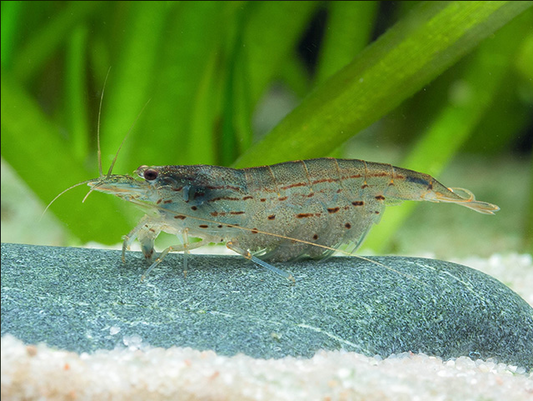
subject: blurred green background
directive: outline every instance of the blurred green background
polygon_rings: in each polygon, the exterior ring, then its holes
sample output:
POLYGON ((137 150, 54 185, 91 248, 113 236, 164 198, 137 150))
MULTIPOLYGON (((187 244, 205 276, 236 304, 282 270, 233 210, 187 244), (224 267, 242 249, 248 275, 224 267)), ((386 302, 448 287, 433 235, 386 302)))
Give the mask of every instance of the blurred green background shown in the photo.
POLYGON ((533 120, 533 2, 267 2, 90 2, 1 2, 2 128, 2 241, 58 245, 76 245, 91 242, 114 244, 135 225, 142 214, 118 199, 95 193, 82 205, 80 201, 88 189, 77 188, 60 197, 40 221, 44 206, 68 186, 97 176, 96 137, 100 97, 108 74, 103 100, 100 131, 105 172, 127 132, 133 127, 113 172, 127 175, 140 165, 211 164, 240 167, 325 156, 346 157, 393 164, 431 174, 446 185, 471 189, 479 199, 498 204, 503 209, 494 216, 486 216, 452 205, 408 203, 388 209, 363 246, 364 251, 392 253, 432 252, 438 255, 488 255, 494 252, 533 252, 533 167, 531 159, 533 120))

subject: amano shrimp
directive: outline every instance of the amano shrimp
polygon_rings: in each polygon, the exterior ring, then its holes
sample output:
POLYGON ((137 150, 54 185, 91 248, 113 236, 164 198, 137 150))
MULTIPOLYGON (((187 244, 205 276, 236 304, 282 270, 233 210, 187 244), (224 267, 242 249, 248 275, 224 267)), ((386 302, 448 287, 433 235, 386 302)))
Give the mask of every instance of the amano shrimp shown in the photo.
MULTIPOLYGON (((286 162, 273 165, 239 169, 207 165, 157 166, 140 166, 133 176, 111 174, 111 167, 109 174, 85 182, 95 191, 112 194, 145 210, 146 214, 132 231, 124 237, 123 254, 135 240, 139 240, 144 257, 151 263, 143 278, 172 251, 189 251, 209 243, 224 243, 231 250, 263 267, 294 281, 292 276, 268 263, 289 261, 304 256, 315 258, 331 255, 341 244, 353 244, 353 251, 359 247, 372 226, 380 221, 386 205, 394 205, 406 200, 452 203, 467 207, 481 213, 492 214, 499 210, 498 206, 478 200, 466 189, 448 188, 429 175, 387 164, 345 159, 320 158, 286 162), (154 254, 154 241, 161 232, 175 234, 182 238, 182 244, 166 248, 152 263, 154 254), (200 242, 189 242, 189 237, 199 238, 200 242)), ((184 254, 184 274, 187 269, 187 260, 184 254)))

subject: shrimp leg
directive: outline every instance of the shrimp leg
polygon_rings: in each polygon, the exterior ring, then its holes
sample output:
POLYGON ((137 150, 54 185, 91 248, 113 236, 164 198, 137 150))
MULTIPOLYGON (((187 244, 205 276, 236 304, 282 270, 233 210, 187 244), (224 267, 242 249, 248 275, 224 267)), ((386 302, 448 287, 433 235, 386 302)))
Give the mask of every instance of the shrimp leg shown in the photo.
POLYGON ((187 256, 190 250, 198 248, 205 245, 209 243, 209 239, 203 239, 200 241, 193 243, 192 244, 188 242, 188 238, 184 234, 184 239, 187 238, 182 245, 181 244, 170 246, 161 252, 161 253, 151 265, 144 273, 141 278, 141 282, 146 278, 153 268, 160 264, 169 252, 179 252, 184 251, 184 277, 187 273, 187 264, 186 260, 187 256))
POLYGON ((126 235, 122 237, 123 241, 122 252, 122 262, 125 263, 125 256, 126 250, 128 250, 133 242, 138 238, 141 245, 141 249, 147 261, 151 261, 154 253, 154 243, 161 230, 153 229, 153 222, 149 215, 145 215, 136 227, 126 235))
POLYGON ((294 277, 290 274, 283 271, 267 263, 253 255, 247 250, 240 248, 235 242, 229 241, 226 245, 227 248, 233 251, 247 259, 285 278, 293 283, 295 282, 294 277))

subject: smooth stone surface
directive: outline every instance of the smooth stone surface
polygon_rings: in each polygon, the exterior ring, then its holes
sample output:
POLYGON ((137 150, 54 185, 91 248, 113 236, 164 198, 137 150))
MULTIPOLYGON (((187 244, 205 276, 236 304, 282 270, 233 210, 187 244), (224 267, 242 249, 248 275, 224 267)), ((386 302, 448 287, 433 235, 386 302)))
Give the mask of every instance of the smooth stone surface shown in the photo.
POLYGON ((317 351, 342 349, 372 356, 377 354, 386 357, 392 354, 411 351, 448 358, 463 356, 486 359, 493 358, 505 363, 533 369, 533 308, 506 286, 488 275, 467 267, 437 260, 400 257, 372 257, 370 262, 354 257, 334 257, 324 261, 308 261, 275 265, 293 274, 298 282, 294 285, 238 256, 190 256, 187 279, 182 275, 182 255, 172 254, 142 283, 139 279, 147 267, 140 253, 128 252, 126 267, 122 264, 120 251, 1 244, 1 334, 9 333, 27 343, 43 342, 51 346, 80 353, 123 346, 191 347, 200 350, 211 349, 222 355, 246 354, 258 358, 280 358, 288 355, 310 357, 317 351))

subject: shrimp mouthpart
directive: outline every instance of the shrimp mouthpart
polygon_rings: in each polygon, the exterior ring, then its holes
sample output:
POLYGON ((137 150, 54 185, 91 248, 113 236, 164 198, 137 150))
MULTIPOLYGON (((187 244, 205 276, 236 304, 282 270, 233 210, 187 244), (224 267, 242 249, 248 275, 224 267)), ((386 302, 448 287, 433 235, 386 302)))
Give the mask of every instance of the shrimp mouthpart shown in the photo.
POLYGON ((144 181, 140 181, 130 176, 122 175, 112 175, 98 178, 87 182, 87 185, 91 187, 91 190, 108 193, 141 193, 142 191, 146 191, 146 184, 144 181))
POLYGON ((87 182, 87 184, 91 189, 88 195, 94 191, 110 194, 114 195, 127 201, 139 200, 142 201, 149 201, 149 199, 153 193, 153 189, 149 184, 142 180, 138 180, 130 176, 124 175, 112 175, 98 178, 87 182))

